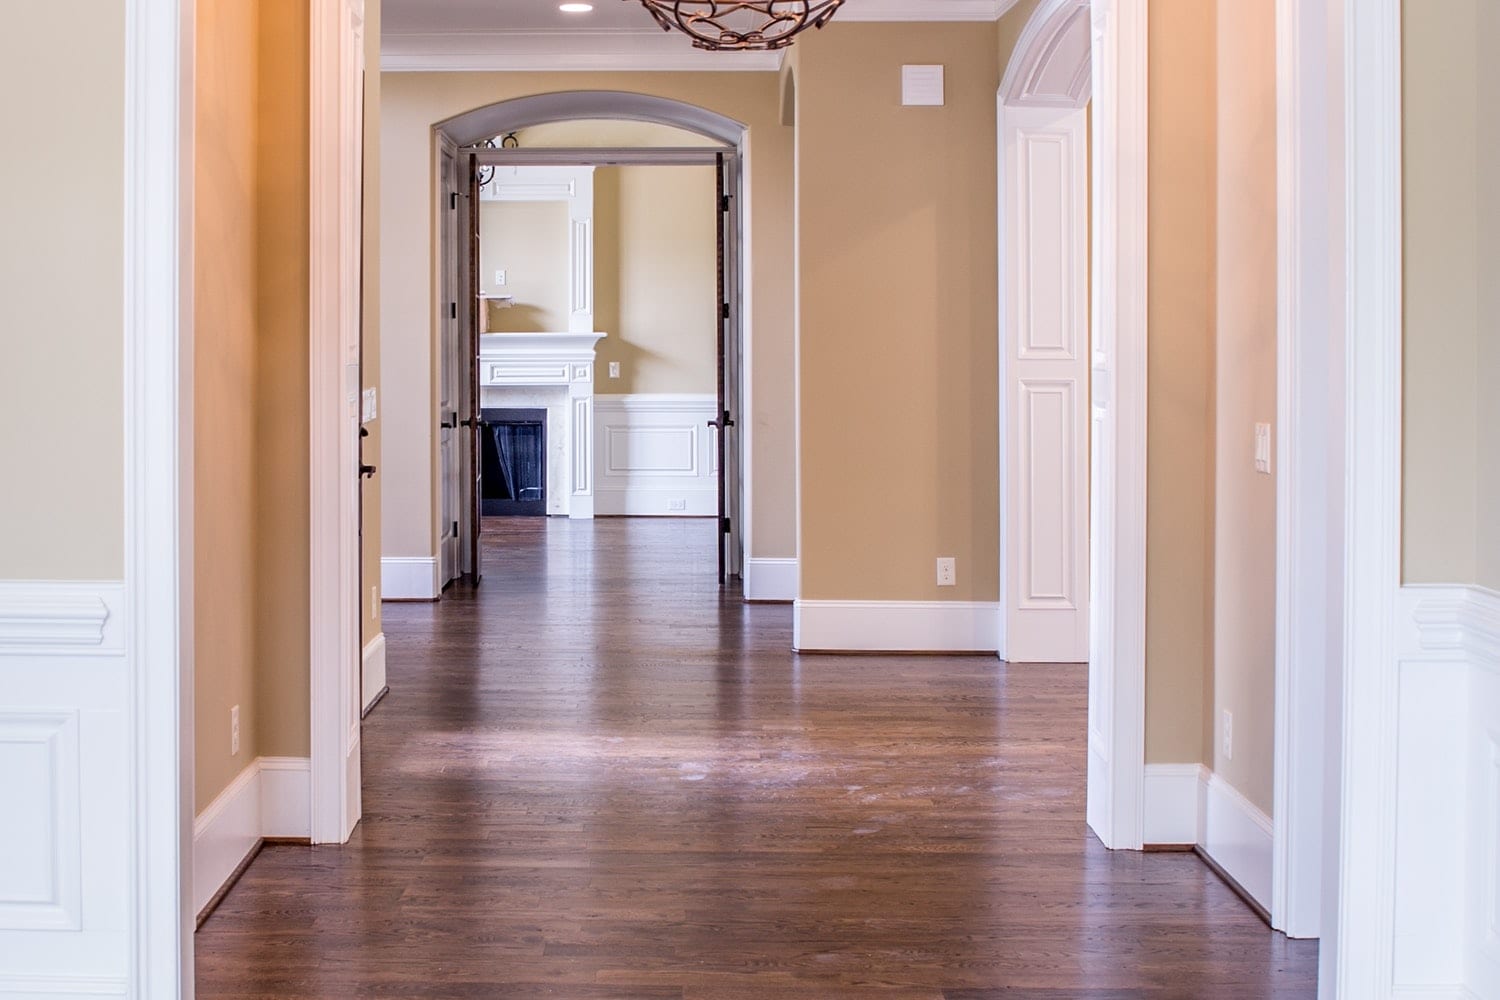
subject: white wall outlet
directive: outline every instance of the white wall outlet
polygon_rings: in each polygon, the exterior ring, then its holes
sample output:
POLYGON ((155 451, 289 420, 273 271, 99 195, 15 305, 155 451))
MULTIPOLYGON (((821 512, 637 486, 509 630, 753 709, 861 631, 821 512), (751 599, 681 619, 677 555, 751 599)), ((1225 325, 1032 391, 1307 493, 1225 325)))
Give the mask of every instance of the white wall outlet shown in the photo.
POLYGON ((1222 751, 1226 760, 1233 760, 1233 715, 1228 709, 1222 711, 1221 738, 1222 751))
POLYGON ((615 361, 608 362, 608 377, 612 379, 618 379, 621 374, 621 366, 619 362, 615 361))
POLYGON ((1267 474, 1271 474, 1271 423, 1255 423, 1255 448, 1254 465, 1257 472, 1267 474))
POLYGON ((668 510, 674 512, 685 512, 687 508, 687 503, 685 499, 681 498, 668 499, 668 510))
POLYGON ((231 744, 231 756, 238 755, 240 751, 240 707, 236 705, 231 708, 230 714, 231 744))
POLYGON ((956 561, 954 557, 939 557, 936 561, 936 582, 939 587, 956 585, 956 561))
POLYGON ((507 283, 507 274, 505 270, 495 270, 494 285, 497 287, 505 287, 507 283))

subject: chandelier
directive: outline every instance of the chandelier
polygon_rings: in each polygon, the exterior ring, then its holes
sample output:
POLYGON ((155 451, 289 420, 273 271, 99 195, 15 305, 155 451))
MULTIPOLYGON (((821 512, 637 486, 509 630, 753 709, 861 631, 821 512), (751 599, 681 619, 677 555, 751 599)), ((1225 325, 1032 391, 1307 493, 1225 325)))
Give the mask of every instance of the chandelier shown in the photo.
POLYGON ((781 49, 791 44, 795 35, 808 28, 821 28, 830 21, 845 0, 639 0, 665 30, 677 29, 688 36, 695 47, 709 50, 744 51, 760 51, 781 49))

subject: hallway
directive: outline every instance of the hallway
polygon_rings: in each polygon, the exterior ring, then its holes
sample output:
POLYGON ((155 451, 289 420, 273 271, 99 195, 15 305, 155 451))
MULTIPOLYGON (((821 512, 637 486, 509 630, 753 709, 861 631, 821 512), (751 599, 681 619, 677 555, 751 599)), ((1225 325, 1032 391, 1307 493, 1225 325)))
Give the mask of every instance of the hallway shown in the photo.
POLYGON ((1083 825, 1085 674, 1083 667, 1008 667, 991 658, 793 656, 789 606, 749 606, 715 587, 712 520, 487 521, 485 581, 478 589, 452 589, 439 604, 386 604, 390 692, 364 723, 364 817, 346 848, 266 847, 196 936, 198 995, 207 998, 562 998, 576 1000, 889 997, 895 1000, 1314 997, 1318 946, 1276 936, 1191 854, 1106 853, 1083 825))

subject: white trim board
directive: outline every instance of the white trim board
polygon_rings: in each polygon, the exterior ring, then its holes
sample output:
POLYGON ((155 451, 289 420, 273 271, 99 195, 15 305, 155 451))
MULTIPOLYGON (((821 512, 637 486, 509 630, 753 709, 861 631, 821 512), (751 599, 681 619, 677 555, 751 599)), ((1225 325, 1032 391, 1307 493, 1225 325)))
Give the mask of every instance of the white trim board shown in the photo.
POLYGON ((119 582, 4 580, 0 582, 0 653, 38 655, 97 653, 116 656, 124 649, 123 612, 124 584, 119 582))
POLYGON ((800 579, 798 561, 795 557, 787 558, 769 558, 749 557, 746 561, 743 583, 744 598, 748 601, 785 603, 795 601, 798 595, 800 579))
POLYGON ((436 556, 426 557, 381 557, 381 600, 436 600, 439 595, 439 562, 436 556))
POLYGON ((1147 764, 1143 784, 1145 844, 1154 845, 1196 845, 1262 906, 1270 907, 1272 874, 1272 820, 1225 780, 1202 764, 1147 764))
POLYGON ((193 835, 193 914, 199 914, 265 838, 308 838, 310 831, 309 760, 305 758, 264 757, 253 760, 195 819, 193 835))
POLYGON ((879 601, 796 600, 793 608, 793 648, 800 652, 916 652, 993 653, 998 649, 999 602, 879 601))
POLYGON ((387 686, 386 654, 387 644, 383 632, 373 637, 364 647, 362 654, 361 671, 361 709, 367 712, 387 686))

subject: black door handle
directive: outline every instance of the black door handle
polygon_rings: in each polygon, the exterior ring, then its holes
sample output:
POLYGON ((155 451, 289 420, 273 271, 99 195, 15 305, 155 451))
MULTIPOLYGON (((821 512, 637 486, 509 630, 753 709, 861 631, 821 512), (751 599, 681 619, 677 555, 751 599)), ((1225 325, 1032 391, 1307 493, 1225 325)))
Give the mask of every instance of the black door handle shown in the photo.
POLYGON ((445 429, 452 429, 459 426, 458 416, 456 411, 454 411, 449 421, 440 421, 440 428, 445 429))
POLYGON ((736 426, 735 422, 726 411, 721 420, 711 420, 707 421, 707 426, 718 429, 731 428, 736 426))
POLYGON ((371 478, 377 471, 376 466, 361 463, 359 467, 359 473, 362 478, 371 478))

